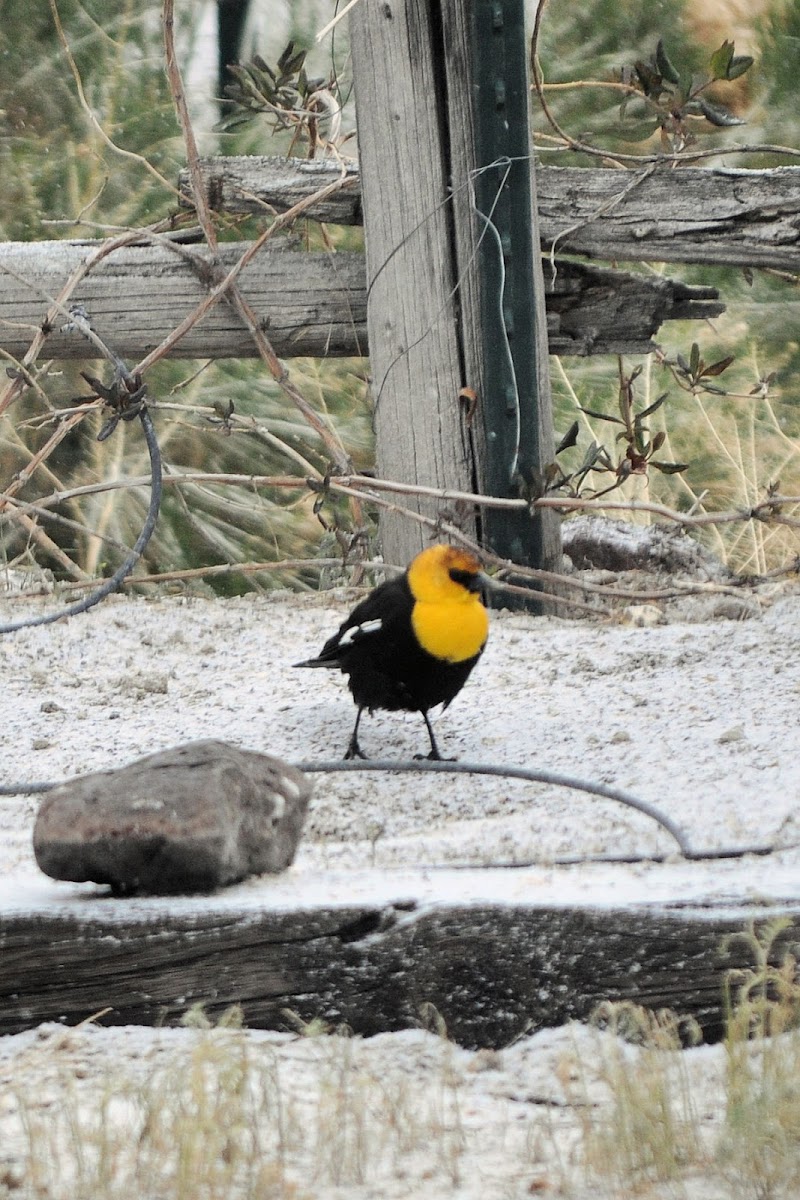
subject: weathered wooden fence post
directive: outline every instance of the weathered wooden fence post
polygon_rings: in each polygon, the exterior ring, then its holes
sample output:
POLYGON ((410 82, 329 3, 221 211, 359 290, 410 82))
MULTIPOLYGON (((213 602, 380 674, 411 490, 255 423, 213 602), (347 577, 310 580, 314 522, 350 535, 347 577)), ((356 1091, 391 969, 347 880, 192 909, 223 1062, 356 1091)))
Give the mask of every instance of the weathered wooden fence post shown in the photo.
MULTIPOLYGON (((479 6, 451 0, 438 4, 392 0, 357 5, 351 16, 351 39, 356 93, 369 292, 368 320, 379 472, 389 477, 437 486, 489 490, 506 495, 516 494, 515 465, 534 475, 553 457, 543 293, 532 190, 526 188, 521 202, 528 221, 525 246, 519 240, 519 201, 514 228, 489 227, 475 212, 475 174, 486 166, 487 122, 478 119, 488 93, 475 91, 474 58, 481 33, 479 6), (518 464, 507 453, 508 429, 520 416, 527 441, 518 464), (515 370, 496 378, 498 367, 486 350, 507 340, 515 370), (498 411, 505 423, 500 440, 506 476, 493 455, 498 411), (464 385, 478 393, 478 410, 471 414, 458 395, 464 385), (508 281, 513 279, 514 294, 501 287, 491 254, 508 281), (526 294, 531 300, 526 322, 519 319, 519 302, 526 294)), ((549 513, 544 519, 523 517, 513 528, 482 520, 481 533, 499 552, 550 569, 557 565, 560 549, 557 519, 549 513)), ((403 563, 424 544, 425 531, 391 514, 381 524, 386 559, 403 563)), ((513 114, 523 127, 510 133, 530 154, 526 102, 513 114)), ((498 109, 496 89, 488 122, 509 129, 509 113, 498 109)), ((510 187, 510 172, 493 173, 493 185, 510 187)), ((494 12, 521 7, 521 0, 486 6, 494 12)), ((530 176, 533 167, 526 161, 514 165, 530 176)), ((521 24, 519 52, 524 68, 525 48, 521 24)))

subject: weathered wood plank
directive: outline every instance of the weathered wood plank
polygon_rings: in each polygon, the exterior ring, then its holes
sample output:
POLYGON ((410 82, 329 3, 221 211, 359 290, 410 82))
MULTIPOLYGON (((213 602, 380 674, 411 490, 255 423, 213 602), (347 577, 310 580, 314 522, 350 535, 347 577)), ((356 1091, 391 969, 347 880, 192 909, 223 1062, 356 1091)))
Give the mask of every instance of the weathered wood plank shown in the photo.
POLYGON ((682 283, 662 278, 646 278, 619 271, 597 268, 567 260, 556 260, 545 278, 548 327, 551 353, 583 356, 601 353, 640 354, 653 349, 652 338, 665 320, 700 319, 719 315, 726 306, 717 300, 718 292, 715 288, 688 287, 682 283))
MULTIPOLYGON (((350 163, 343 166, 331 160, 290 158, 274 156, 237 155, 201 158, 200 167, 210 206, 213 211, 240 214, 281 214, 336 182, 345 173, 346 178, 340 190, 314 203, 304 214, 314 220, 343 225, 361 225, 363 221, 360 172, 357 164, 350 163)), ((179 177, 180 200, 184 207, 193 207, 193 193, 188 168, 182 168, 179 177)))
MULTIPOLYGON (((367 349, 365 265, 359 253, 320 254, 275 248, 263 251, 238 277, 243 293, 261 317, 277 353, 283 357, 366 355, 367 349)), ((651 340, 664 320, 711 317, 724 310, 714 289, 692 288, 663 279, 639 277, 557 260, 555 280, 548 269, 547 313, 550 351, 557 354, 646 353, 654 346, 651 340)), ((159 344, 206 295, 206 287, 187 263, 162 246, 131 246, 108 257, 76 287, 71 303, 83 304, 96 331, 116 353, 131 361, 138 360, 159 344)), ((0 346, 14 357, 21 358, 44 317, 49 302, 95 243, 77 242, 0 243, 0 346)), ((255 357, 253 341, 231 308, 222 300, 172 349, 173 358, 255 357)), ((54 359, 85 359, 94 353, 80 334, 56 330, 48 337, 46 355, 54 359)), ((233 267, 249 243, 230 243, 219 247, 222 267, 233 267)))
MULTIPOLYGON (((273 243, 262 250, 243 270, 237 279, 242 293, 258 314, 277 353, 283 357, 366 354, 366 305, 363 257, 357 253, 308 253, 273 243)), ((137 245, 118 250, 102 262, 75 287, 69 303, 83 305, 96 332, 119 356, 136 361, 157 346, 207 295, 208 288, 188 262, 163 245, 137 245)), ((24 353, 45 315, 49 301, 98 242, 66 241, 0 244, 0 346, 17 357, 24 353)), ((209 358, 250 357, 256 354, 251 336, 231 308, 221 300, 193 327, 173 350, 173 357, 209 358)), ((47 340, 47 357, 70 359, 96 356, 79 333, 64 333, 58 327, 47 340)), ((219 265, 226 271, 236 264, 250 243, 228 243, 219 247, 219 265)))
MULTIPOLYGON (((722 956, 723 936, 741 930, 748 919, 772 917, 778 909, 651 905, 616 910, 499 905, 366 905, 301 912, 211 910, 206 902, 174 907, 110 900, 107 918, 87 917, 79 912, 5 916, 0 923, 0 1031, 6 1035, 50 1020, 74 1024, 110 1005, 107 1024, 146 1024, 175 1021, 194 1003, 202 1002, 211 1016, 239 1002, 251 1028, 284 1028, 286 1007, 305 1019, 345 1022, 363 1036, 417 1025, 422 1004, 434 1004, 455 1041, 468 1046, 503 1046, 521 1033, 587 1016, 600 1000, 627 1000, 653 1008, 667 1007, 695 1016, 709 1039, 719 1035, 722 1018, 722 982, 728 968, 753 966, 740 939, 722 956)), ((800 908, 790 909, 791 924, 773 947, 779 954, 798 940, 800 908)))
MULTIPOLYGON (((438 22, 433 6, 408 0, 393 0, 392 5, 357 4, 349 18, 362 180, 369 301, 370 357, 376 436, 376 470, 383 477, 408 479, 434 488, 468 488, 474 476, 473 454, 463 405, 459 403, 459 391, 466 383, 460 358, 450 216, 443 202, 448 186, 438 22)), ((381 542, 390 561, 407 562, 426 545, 427 530, 400 513, 381 513, 381 542)), ((413 497, 411 507, 435 517, 435 505, 413 497)))
POLYGON ((658 170, 652 174, 550 167, 541 174, 539 196, 543 248, 549 250, 555 240, 557 250, 584 254, 608 260, 667 261, 757 267, 800 271, 800 168, 786 167, 757 171, 721 169, 658 170))
MULTIPOLYGON (((548 253, 553 243, 561 253, 580 253, 606 260, 671 261, 800 270, 800 167, 785 167, 762 170, 685 168, 680 170, 659 169, 652 173, 539 166, 536 173, 541 244, 548 253)), ((202 166, 211 194, 221 209, 238 212, 262 212, 265 204, 280 212, 335 179, 340 169, 334 164, 318 163, 287 168, 285 159, 255 156, 240 158, 207 158, 202 166)), ((349 169, 347 190, 308 211, 312 218, 345 224, 360 223, 360 179, 356 166, 349 169)), ((181 172, 181 189, 188 204, 190 195, 187 172, 181 172)))

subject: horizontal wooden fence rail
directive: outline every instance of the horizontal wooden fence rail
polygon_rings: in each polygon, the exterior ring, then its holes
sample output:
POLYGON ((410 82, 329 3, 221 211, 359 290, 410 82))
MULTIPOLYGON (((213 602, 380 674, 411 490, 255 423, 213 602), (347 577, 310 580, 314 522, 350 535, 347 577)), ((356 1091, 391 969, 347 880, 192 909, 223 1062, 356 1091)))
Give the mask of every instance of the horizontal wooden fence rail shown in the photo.
MULTIPOLYGON (((315 356, 358 356, 367 354, 365 261, 361 253, 304 252, 281 244, 276 238, 249 262, 237 278, 242 293, 258 315, 276 353, 282 357, 315 356)), ((554 272, 547 271, 548 334, 551 352, 566 355, 645 353, 653 348, 652 337, 664 320, 711 317, 723 311, 716 289, 686 286, 666 279, 642 277, 558 260, 554 272)), ((107 256, 75 286, 68 304, 82 306, 94 330, 114 352, 129 360, 138 361, 160 344, 207 296, 207 285, 192 264, 162 243, 128 246, 107 256)), ((43 321, 50 300, 99 242, 65 241, 61 242, 0 243, 0 349, 21 359, 43 321)), ((234 310, 222 298, 171 349, 172 357, 191 358, 255 357, 255 343, 234 310)), ((67 314, 47 338, 46 353, 50 359, 84 359, 95 354, 79 332, 69 331, 67 314)), ((229 243, 219 246, 220 264, 224 271, 234 267, 251 243, 229 243)))
MULTIPOLYGON (((587 255, 605 260, 666 261, 758 267, 800 272, 800 166, 760 170, 684 168, 629 171, 538 166, 536 175, 542 248, 548 252, 555 241, 557 251, 587 255)), ((263 156, 208 157, 202 161, 202 172, 213 209, 236 213, 283 212, 338 178, 343 169, 335 163, 263 156)), ((340 224, 361 224, 360 181, 357 166, 348 166, 343 188, 307 211, 313 219, 340 224)), ((188 172, 182 171, 179 186, 187 204, 192 204, 188 172)))
MULTIPOLYGON (((277 354, 284 356, 339 356, 367 354, 364 258, 358 253, 303 252, 274 240, 250 261, 236 279, 242 293, 254 308, 277 354)), ((156 245, 132 245, 112 252, 75 286, 68 304, 83 306, 93 329, 116 354, 138 361, 161 343, 206 298, 208 286, 196 269, 162 242, 156 245)), ((20 358, 47 311, 49 298, 57 295, 69 277, 99 242, 65 241, 61 242, 0 243, 0 347, 20 358)), ((252 337, 234 310, 222 298, 184 335, 171 352, 173 357, 207 358, 250 357, 258 355, 252 337)), ((79 333, 64 330, 59 323, 47 340, 46 357, 58 359, 94 358, 95 353, 79 333)), ((219 264, 223 271, 231 270, 249 248, 250 243, 228 243, 219 247, 219 264)), ((202 258, 204 246, 191 247, 202 258)))
MULTIPOLYGON (((687 169, 644 172, 542 167, 537 175, 543 246, 610 259, 667 260, 800 270, 800 167, 756 171, 687 169)), ((242 291, 261 317, 276 352, 282 357, 367 354, 364 257, 356 253, 307 253, 272 242, 242 271, 242 291)), ((562 354, 642 353, 652 348, 652 337, 665 319, 712 317, 723 310, 715 291, 558 261, 554 272, 548 271, 548 329, 551 352, 562 354)), ((191 266, 162 245, 130 245, 105 259, 76 287, 70 302, 83 305, 99 335, 122 356, 138 360, 156 347, 205 296, 207 288, 191 266)), ((15 358, 23 355, 52 298, 97 242, 0 243, 0 347, 15 358)), ((201 165, 213 207, 235 212, 286 211, 340 177, 343 169, 335 163, 255 156, 204 159, 201 165)), ((220 301, 173 349, 174 356, 219 358, 254 356, 253 340, 226 303, 220 301)), ((307 209, 307 216, 334 223, 355 224, 362 219, 358 168, 349 165, 341 188, 307 209)), ((81 335, 56 329, 48 338, 47 355, 56 359, 88 357, 81 335)), ((223 268, 234 266, 247 244, 226 244, 220 250, 223 268)), ((181 188, 189 198, 188 175, 181 173, 181 188)))

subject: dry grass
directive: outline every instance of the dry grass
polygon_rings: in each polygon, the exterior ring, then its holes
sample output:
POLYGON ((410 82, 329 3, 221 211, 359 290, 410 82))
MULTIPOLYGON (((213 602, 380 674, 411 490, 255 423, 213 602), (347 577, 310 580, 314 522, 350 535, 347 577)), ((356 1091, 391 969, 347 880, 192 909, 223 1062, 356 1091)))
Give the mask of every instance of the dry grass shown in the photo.
POLYGON ((577 1025, 567 1040, 523 1043, 504 1052, 469 1054, 440 1036, 419 1033, 366 1041, 313 1024, 300 1036, 250 1033, 241 1027, 241 1014, 234 1008, 212 1029, 197 1010, 186 1020, 193 1030, 169 1030, 132 1042, 130 1051, 112 1063, 86 1031, 42 1029, 17 1057, 12 1074, 0 1072, 0 1128, 3 1150, 0 1195, 41 1200, 115 1200, 120 1194, 174 1200, 284 1200, 383 1194, 473 1198, 549 1189, 568 1197, 730 1197, 734 1200, 793 1200, 800 1171, 800 983, 792 955, 777 956, 780 922, 742 933, 753 952, 753 967, 729 979, 731 1006, 724 1046, 686 1049, 698 1031, 668 1011, 654 1013, 629 1003, 599 1006, 591 1030, 577 1025), (549 1075, 540 1065, 549 1048, 554 1060, 549 1075))
POLYGON ((87 1087, 81 1084, 80 1041, 68 1032, 44 1033, 38 1050, 28 1054, 27 1069, 39 1074, 36 1088, 22 1072, 0 1098, 7 1179, 0 1181, 17 1196, 51 1200, 108 1200, 124 1195, 181 1200, 296 1200, 332 1189, 353 1189, 407 1176, 438 1180, 444 1192, 457 1186, 466 1142, 459 1104, 464 1079, 453 1063, 458 1050, 443 1039, 414 1060, 414 1069, 395 1062, 383 1073, 361 1055, 362 1042, 344 1035, 257 1038, 238 1027, 234 1011, 216 1028, 196 1029, 193 1035, 151 1054, 153 1063, 130 1063, 123 1070, 106 1064, 87 1087))
MULTIPOLYGON (((800 551, 800 506, 787 506, 782 515, 788 523, 769 523, 747 519, 745 514, 775 486, 783 495, 800 495, 800 423, 793 397, 793 369, 785 381, 760 389, 759 380, 775 368, 775 362, 762 363, 753 347, 717 382, 725 385, 727 395, 680 391, 669 372, 651 355, 641 361, 642 372, 636 382, 637 408, 643 410, 664 391, 669 391, 668 399, 647 421, 650 437, 663 433, 664 441, 657 458, 666 461, 688 463, 688 469, 678 474, 663 474, 651 467, 647 474, 633 475, 608 498, 653 501, 680 512, 709 513, 739 509, 744 516, 740 522, 705 527, 701 535, 707 547, 735 571, 758 576, 794 560, 800 551)), ((606 446, 614 462, 624 453, 613 441, 617 427, 594 419, 579 410, 584 407, 613 414, 617 413, 617 364, 555 360, 553 376, 558 428, 562 430, 577 417, 580 427, 578 446, 569 453, 577 463, 593 440, 606 446)), ((712 337, 687 331, 689 336, 698 336, 706 362, 738 348, 724 327, 712 337)), ((601 473, 589 475, 584 495, 609 486, 610 476, 601 473)), ((629 519, 648 523, 656 518, 641 512, 631 514, 629 519)), ((626 361, 627 372, 635 365, 626 361)))
MULTIPOLYGON (((44 13, 41 28, 19 13, 11 27, 8 70, 0 94, 15 148, 0 182, 5 237, 42 238, 87 233, 87 225, 70 224, 80 215, 95 236, 111 225, 135 227, 165 213, 174 203, 172 184, 184 155, 161 65, 157 7, 139 9, 120 0, 99 18, 84 6, 63 12, 64 43, 44 13), (92 103, 80 102, 78 80, 92 103)), ((349 533, 372 528, 369 516, 328 502, 315 514, 315 497, 301 489, 304 476, 327 470, 325 449, 258 364, 161 364, 147 374, 151 394, 163 404, 156 417, 168 467, 255 475, 297 474, 298 490, 254 490, 227 484, 171 488, 148 555, 148 568, 160 570, 313 555, 325 534, 318 518, 349 533)), ((687 346, 695 336, 704 345, 738 353, 737 365, 724 377, 729 396, 678 395, 653 416, 650 431, 667 436, 661 457, 691 463, 685 476, 635 476, 621 494, 654 499, 681 510, 747 509, 778 481, 784 494, 800 493, 800 431, 794 395, 798 373, 796 323, 788 284, 758 277, 747 289, 731 270, 722 289, 730 310, 714 329, 670 326, 662 331, 665 345, 687 346), (762 376, 777 369, 778 383, 765 394, 750 395, 762 376)), ((555 40, 555 66, 577 79, 619 65, 621 38, 629 55, 651 49, 659 32, 679 41, 688 55, 716 43, 718 19, 740 24, 752 8, 737 0, 691 15, 673 0, 652 13, 640 6, 597 0, 591 13, 549 11, 546 26, 555 40)), ((147 496, 141 488, 68 499, 60 508, 70 527, 17 515, 0 526, 0 554, 26 562, 37 559, 64 577, 108 572, 140 529, 147 496)), ((365 363, 294 362, 291 375, 315 412, 328 418, 358 467, 370 466, 373 452, 365 363)), ((145 459, 137 427, 120 428, 110 441, 97 444, 87 421, 40 466, 25 496, 28 500, 106 479, 140 475, 145 459)), ((11 479, 26 467, 51 428, 54 413, 86 390, 68 363, 44 368, 38 390, 0 421, 0 478, 11 479)), ((720 557, 742 573, 762 573, 791 561, 799 553, 797 527, 745 520, 703 536, 720 557)), ((614 364, 572 362, 556 372, 560 425, 580 402, 614 411, 614 364)), ((223 138, 223 149, 282 150, 286 143, 264 145, 265 127, 251 127, 238 144, 223 138)), ((640 380, 644 398, 657 395, 664 382, 650 359, 640 380)), ((261 227, 257 221, 236 230, 222 220, 221 238, 251 236, 261 227)), ((586 421, 584 438, 613 439, 613 427, 586 421)), ((326 246, 351 245, 361 234, 343 231, 322 237, 326 246)), ((315 24, 298 0, 289 6, 297 29, 315 24)), ((275 577, 278 584, 310 582, 297 573, 275 577)), ((240 577, 225 586, 237 590, 253 585, 240 577)), ((574 115, 577 130, 588 115, 580 108, 574 115)), ((266 572, 255 586, 273 586, 266 572)), ((192 47, 181 45, 188 63, 192 47)))
POLYGON ((716 1093, 712 1096, 683 1046, 698 1033, 669 1012, 653 1013, 630 1004, 600 1006, 595 1019, 617 1037, 599 1044, 599 1056, 592 1068, 608 1090, 609 1102, 595 1109, 581 1109, 584 1161, 587 1172, 609 1187, 613 1196, 652 1195, 684 1194, 682 1185, 696 1177, 726 1189, 724 1194, 740 1200, 794 1200, 800 1169, 800 979, 793 953, 779 950, 779 939, 788 923, 777 919, 734 936, 744 941, 752 955, 753 967, 730 974, 727 985, 729 1015, 724 1045, 725 1063, 716 1093), (669 1184, 665 1193, 650 1189, 669 1184))

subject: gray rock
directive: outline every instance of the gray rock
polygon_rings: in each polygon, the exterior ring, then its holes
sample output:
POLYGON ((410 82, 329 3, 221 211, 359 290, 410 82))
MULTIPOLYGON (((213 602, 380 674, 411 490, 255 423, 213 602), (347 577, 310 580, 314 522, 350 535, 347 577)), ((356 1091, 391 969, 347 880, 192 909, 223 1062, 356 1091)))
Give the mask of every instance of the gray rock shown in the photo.
POLYGON ((293 861, 311 793, 311 784, 302 773, 276 757, 237 748, 218 740, 204 740, 153 754, 119 769, 90 774, 67 782, 47 794, 38 813, 33 834, 34 854, 43 872, 57 879, 106 883, 117 893, 143 892, 168 893, 206 891, 241 880, 251 874, 282 871, 293 861))

